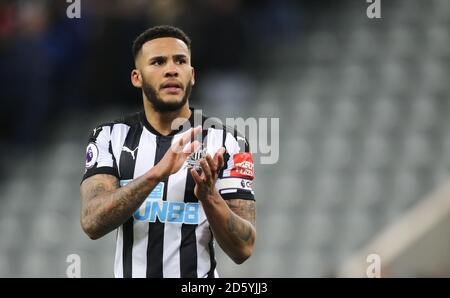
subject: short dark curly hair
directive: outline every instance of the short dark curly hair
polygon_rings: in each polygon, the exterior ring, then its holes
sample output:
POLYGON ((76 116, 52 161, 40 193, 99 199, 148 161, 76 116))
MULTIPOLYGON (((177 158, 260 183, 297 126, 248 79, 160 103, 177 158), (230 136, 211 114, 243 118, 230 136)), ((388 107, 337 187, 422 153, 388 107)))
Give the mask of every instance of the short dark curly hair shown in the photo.
POLYGON ((171 37, 179 39, 183 41, 187 46, 190 52, 191 48, 191 41, 189 37, 180 29, 176 27, 169 25, 161 25, 155 26, 150 28, 146 30, 137 37, 134 41, 132 47, 132 51, 133 57, 135 60, 144 43, 151 40, 158 38, 167 37, 171 37))

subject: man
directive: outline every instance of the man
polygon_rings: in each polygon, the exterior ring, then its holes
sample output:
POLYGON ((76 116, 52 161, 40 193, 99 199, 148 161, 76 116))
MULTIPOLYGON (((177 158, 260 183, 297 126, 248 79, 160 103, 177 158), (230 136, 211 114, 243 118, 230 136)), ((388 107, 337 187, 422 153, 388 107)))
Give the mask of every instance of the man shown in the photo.
MULTIPOLYGON (((253 251, 256 236, 255 223, 255 201, 251 186, 253 178, 253 159, 248 147, 248 143, 234 131, 216 126, 183 129, 193 124, 197 111, 189 108, 189 94, 195 81, 194 70, 191 65, 190 40, 180 29, 170 26, 159 26, 148 29, 137 38, 133 45, 135 68, 131 73, 131 83, 142 90, 144 110, 114 122, 98 126, 91 134, 86 153, 86 169, 80 189, 81 197, 81 226, 90 239, 97 239, 117 228, 115 277, 217 277, 213 240, 216 239, 221 248, 235 263, 240 264, 250 257, 253 251)), ((205 125, 206 117, 199 117, 205 125)))

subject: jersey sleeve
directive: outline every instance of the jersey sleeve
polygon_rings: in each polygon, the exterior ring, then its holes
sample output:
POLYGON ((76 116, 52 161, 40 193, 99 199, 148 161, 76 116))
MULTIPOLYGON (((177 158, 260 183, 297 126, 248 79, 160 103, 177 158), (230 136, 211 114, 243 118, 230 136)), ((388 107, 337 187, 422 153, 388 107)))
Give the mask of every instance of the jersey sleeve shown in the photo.
POLYGON ((254 172, 254 163, 252 154, 249 149, 248 141, 244 138, 235 134, 234 135, 228 132, 225 139, 225 145, 226 151, 224 155, 224 166, 219 174, 219 178, 217 182, 216 186, 223 199, 239 199, 254 200, 253 181, 255 177, 254 172))
POLYGON ((85 172, 83 176, 82 181, 94 175, 99 174, 108 174, 113 175, 119 178, 119 175, 115 157, 114 156, 112 151, 111 136, 111 125, 100 125, 91 132, 86 149, 85 160, 85 172))

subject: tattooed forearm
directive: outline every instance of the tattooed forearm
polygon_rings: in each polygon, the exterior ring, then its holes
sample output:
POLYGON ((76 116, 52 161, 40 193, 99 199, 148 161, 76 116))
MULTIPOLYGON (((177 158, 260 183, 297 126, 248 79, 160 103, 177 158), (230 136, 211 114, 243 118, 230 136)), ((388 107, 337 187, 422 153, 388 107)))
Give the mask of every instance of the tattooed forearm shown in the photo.
POLYGON ((227 203, 230 209, 237 215, 242 218, 247 220, 254 226, 255 226, 256 220, 256 214, 255 201, 251 200, 233 199, 229 200, 227 200, 227 203))
POLYGON ((85 180, 81 187, 81 223, 84 230, 91 238, 96 239, 110 232, 125 222, 142 203, 157 183, 157 181, 150 182, 144 177, 140 177, 132 181, 124 187, 119 187, 118 179, 113 176, 107 175, 97 175, 85 180))
POLYGON ((253 229, 255 225, 256 215, 255 206, 255 202, 251 200, 232 199, 227 201, 227 203, 232 212, 228 219, 228 227, 229 231, 236 235, 240 239, 247 242, 247 241, 251 240, 253 229))
POLYGON ((228 219, 228 227, 229 231, 235 235, 241 240, 246 242, 250 240, 252 235, 252 228, 248 222, 244 221, 236 215, 233 213, 231 213, 229 218, 228 219))
POLYGON ((239 265, 251 256, 256 239, 255 218, 255 201, 236 199, 223 200, 218 193, 215 198, 211 199, 209 203, 203 204, 204 209, 215 238, 220 246, 231 259, 239 265))

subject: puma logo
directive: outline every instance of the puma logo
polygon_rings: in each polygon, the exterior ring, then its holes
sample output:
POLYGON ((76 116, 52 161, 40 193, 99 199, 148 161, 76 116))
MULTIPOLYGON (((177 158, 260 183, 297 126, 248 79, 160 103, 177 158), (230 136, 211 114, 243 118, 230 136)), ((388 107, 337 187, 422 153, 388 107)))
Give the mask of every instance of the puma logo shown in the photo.
POLYGON ((125 146, 123 146, 122 148, 122 152, 123 151, 130 153, 134 161, 135 159, 135 155, 134 155, 136 150, 139 148, 137 147, 133 150, 132 150, 125 146))

